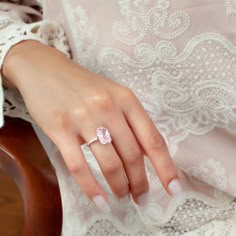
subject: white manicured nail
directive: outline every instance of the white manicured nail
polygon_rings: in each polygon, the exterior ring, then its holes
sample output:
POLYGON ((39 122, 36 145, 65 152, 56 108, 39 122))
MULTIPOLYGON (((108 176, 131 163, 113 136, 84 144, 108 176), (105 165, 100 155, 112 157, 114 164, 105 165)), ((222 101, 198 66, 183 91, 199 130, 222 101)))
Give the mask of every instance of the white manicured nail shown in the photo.
POLYGON ((169 183, 168 187, 173 197, 177 199, 175 200, 180 204, 184 204, 185 200, 183 196, 183 190, 181 186, 180 181, 178 179, 174 179, 169 183))
POLYGON ((119 201, 123 204, 129 204, 131 200, 130 196, 128 193, 127 195, 119 199, 119 201))
POLYGON ((105 213, 109 213, 111 210, 109 206, 105 200, 101 195, 98 195, 94 197, 93 200, 93 201, 99 209, 105 213))
POLYGON ((149 192, 147 192, 143 194, 138 197, 138 202, 140 206, 144 207, 147 203, 149 195, 149 192))
POLYGON ((172 195, 173 196, 175 197, 181 194, 182 194, 183 191, 179 180, 178 179, 174 179, 169 183, 168 187, 172 195))

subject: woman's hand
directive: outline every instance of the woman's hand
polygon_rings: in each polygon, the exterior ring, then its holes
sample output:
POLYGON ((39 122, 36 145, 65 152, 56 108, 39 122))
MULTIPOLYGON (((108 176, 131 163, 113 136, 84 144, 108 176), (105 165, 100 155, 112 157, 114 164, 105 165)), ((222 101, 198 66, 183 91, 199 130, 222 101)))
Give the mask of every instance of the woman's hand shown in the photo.
POLYGON ((99 142, 92 143, 90 147, 99 164, 102 171, 114 194, 120 199, 126 199, 130 192, 135 202, 141 205, 145 204, 149 188, 144 163, 144 154, 150 159, 163 185, 168 192, 175 195, 181 191, 175 166, 172 161, 163 138, 154 125, 133 93, 128 89, 108 79, 87 70, 74 63, 57 50, 33 41, 24 41, 11 49, 4 62, 3 73, 10 83, 17 87, 22 95, 29 112, 34 120, 58 147, 71 173, 77 181, 82 191, 103 210, 108 210, 106 194, 93 175, 88 165, 81 149, 81 145, 96 137, 96 129, 101 126, 106 127, 112 135, 112 143, 104 145, 99 142))

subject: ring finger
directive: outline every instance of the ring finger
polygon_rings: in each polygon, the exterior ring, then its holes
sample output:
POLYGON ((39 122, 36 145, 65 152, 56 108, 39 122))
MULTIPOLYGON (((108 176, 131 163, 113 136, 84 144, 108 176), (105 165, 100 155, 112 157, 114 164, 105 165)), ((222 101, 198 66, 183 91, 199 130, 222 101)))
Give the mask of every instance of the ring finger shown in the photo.
MULTIPOLYGON (((95 141, 90 144, 90 148, 94 155, 101 169, 101 170, 109 185, 114 194, 120 199, 124 198, 125 197, 129 194, 129 187, 126 176, 122 161, 121 160, 118 154, 111 143, 105 144, 100 143, 100 141, 95 141)), ((81 136, 83 136, 83 138, 89 142, 95 138, 96 136, 96 129, 98 129, 94 127, 91 132, 87 132, 81 131, 81 136)), ((89 130, 91 130, 91 126, 89 126, 89 130)), ((86 130, 85 126, 83 130, 86 130)))

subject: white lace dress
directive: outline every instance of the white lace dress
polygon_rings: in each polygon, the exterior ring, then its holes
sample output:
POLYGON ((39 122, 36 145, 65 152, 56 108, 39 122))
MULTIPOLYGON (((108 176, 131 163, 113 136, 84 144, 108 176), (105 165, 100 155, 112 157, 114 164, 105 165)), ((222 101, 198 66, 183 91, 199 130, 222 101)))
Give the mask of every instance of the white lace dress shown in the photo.
MULTIPOLYGON (((78 236, 82 235, 111 236, 121 235, 126 236, 236 236, 236 0, 116 0, 46 0, 39 2, 33 0, 0 1, 0 66, 7 52, 14 44, 27 39, 35 39, 52 46, 70 55, 73 60, 95 72, 100 73, 132 89, 166 140, 171 154, 177 165, 184 190, 185 203, 169 197, 163 188, 150 163, 146 162, 146 168, 150 184, 150 199, 146 207, 141 208, 132 202, 125 204, 118 203, 112 195, 91 153, 84 151, 89 163, 95 175, 109 194, 109 204, 112 211, 106 214, 99 211, 92 202, 87 199, 69 173, 58 150, 44 134, 39 134, 57 173, 63 201, 63 236, 78 236), (36 5, 43 5, 43 20, 40 20, 40 10, 36 5)), ((3 108, 5 114, 30 119, 19 95, 14 91, 5 88, 5 100, 3 108)), ((0 102, 3 103, 3 96, 1 92, 0 102)))

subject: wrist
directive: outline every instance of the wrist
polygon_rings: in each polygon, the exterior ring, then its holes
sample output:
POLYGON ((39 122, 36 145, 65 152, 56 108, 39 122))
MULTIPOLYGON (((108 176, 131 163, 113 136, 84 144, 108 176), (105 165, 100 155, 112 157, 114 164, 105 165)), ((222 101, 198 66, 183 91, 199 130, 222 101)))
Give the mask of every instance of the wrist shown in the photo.
POLYGON ((39 42, 28 40, 30 41, 23 41, 13 46, 8 52, 4 60, 2 67, 3 83, 8 86, 13 87, 17 87, 16 82, 17 78, 18 78, 20 73, 18 73, 23 59, 24 59, 24 51, 26 54, 29 49, 30 51, 33 45, 37 45, 41 43, 37 43, 39 42))
POLYGON ((9 51, 5 58, 2 69, 2 72, 5 84, 19 89, 23 86, 27 86, 28 82, 38 78, 42 77, 43 73, 44 73, 54 66, 57 62, 62 60, 64 62, 69 61, 67 57, 62 53, 56 49, 33 40, 27 40, 13 46, 9 51))

